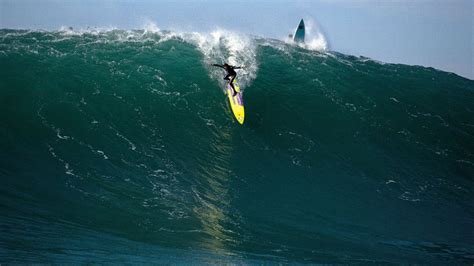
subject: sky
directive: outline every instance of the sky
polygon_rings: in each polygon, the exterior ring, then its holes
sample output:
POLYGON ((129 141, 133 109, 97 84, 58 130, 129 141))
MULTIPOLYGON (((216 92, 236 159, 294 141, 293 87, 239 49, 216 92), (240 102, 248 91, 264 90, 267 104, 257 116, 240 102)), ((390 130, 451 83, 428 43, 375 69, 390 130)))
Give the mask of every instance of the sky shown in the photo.
POLYGON ((91 27, 129 29, 139 29, 151 22, 155 24, 161 29, 170 30, 207 32, 217 29, 223 29, 270 38, 283 39, 294 31, 302 17, 322 32, 328 41, 330 50, 358 56, 365 56, 383 62, 428 66, 457 74, 474 80, 474 0, 225 0, 165 0, 0 0, 0 28, 57 30, 64 26, 71 26, 77 29, 91 27))

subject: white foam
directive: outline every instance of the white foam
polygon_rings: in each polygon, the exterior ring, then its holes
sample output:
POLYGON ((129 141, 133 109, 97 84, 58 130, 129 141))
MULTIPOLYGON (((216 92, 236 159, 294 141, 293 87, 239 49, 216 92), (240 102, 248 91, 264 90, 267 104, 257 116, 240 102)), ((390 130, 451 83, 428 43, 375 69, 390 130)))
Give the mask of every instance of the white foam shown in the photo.
POLYGON ((76 31, 74 31, 72 27, 62 26, 61 26, 59 30, 59 32, 60 32, 64 35, 80 35, 80 33, 76 31))
POLYGON ((327 51, 329 48, 329 46, 325 36, 314 20, 310 18, 304 18, 305 24, 305 43, 296 43, 290 38, 284 38, 284 42, 291 45, 296 45, 304 49, 319 51, 327 51))
POLYGON ((147 21, 144 26, 144 28, 143 26, 144 34, 151 33, 160 33, 161 31, 161 29, 152 21, 147 21))
POLYGON ((85 34, 98 35, 106 33, 117 30, 119 30, 115 27, 92 27, 82 28, 78 30, 76 30, 71 27, 65 26, 61 26, 58 32, 65 36, 81 36, 85 34))
MULTIPOLYGON (((166 31, 162 30, 152 21, 146 21, 142 28, 143 33, 139 33, 135 30, 119 31, 114 33, 114 38, 105 41, 153 41, 160 43, 174 39, 179 40, 195 45, 204 56, 204 63, 209 66, 209 75, 217 81, 221 82, 225 74, 223 70, 219 68, 210 66, 214 63, 221 64, 226 63, 236 66, 242 66, 242 69, 237 70, 239 84, 242 90, 246 87, 250 85, 257 75, 258 66, 256 58, 256 46, 254 38, 246 35, 231 31, 220 29, 205 33, 193 32, 166 31), (152 38, 152 35, 158 35, 159 39, 152 38)), ((118 30, 115 28, 91 28, 75 30, 69 27, 61 27, 60 33, 67 36, 88 34, 99 35, 118 30)), ((101 42, 105 40, 95 40, 101 42)))
POLYGON ((144 35, 151 33, 160 35, 159 42, 164 42, 173 39, 181 40, 196 46, 200 52, 204 55, 204 63, 209 66, 209 75, 217 81, 221 81, 225 74, 222 69, 210 66, 215 63, 220 64, 227 63, 231 65, 244 67, 241 69, 237 70, 239 84, 242 90, 255 79, 258 68, 256 57, 256 46, 254 40, 248 36, 227 30, 219 29, 206 33, 194 32, 166 31, 161 30, 155 23, 148 21, 143 27, 144 35))
POLYGON ((307 39, 306 43, 306 47, 311 50, 326 51, 328 48, 328 44, 326 39, 320 28, 319 28, 317 24, 313 19, 310 18, 305 20, 306 32, 307 39))
POLYGON ((401 102, 396 98, 394 97, 390 97, 389 99, 397 103, 401 102))
POLYGON ((308 49, 313 50, 322 51, 326 51, 328 46, 327 42, 324 36, 320 33, 319 33, 309 41, 306 45, 308 49))
MULTIPOLYGON (((242 90, 256 78, 257 74, 258 66, 256 58, 256 46, 254 40, 248 36, 234 32, 220 29, 218 29, 208 33, 198 33, 198 32, 179 34, 182 39, 195 45, 201 52, 204 56, 205 63, 209 65, 215 63, 220 64, 227 63, 236 66, 242 66, 243 68, 237 71, 239 82, 242 90)), ((221 81, 224 75, 222 69, 210 66, 210 76, 215 79, 221 81)))

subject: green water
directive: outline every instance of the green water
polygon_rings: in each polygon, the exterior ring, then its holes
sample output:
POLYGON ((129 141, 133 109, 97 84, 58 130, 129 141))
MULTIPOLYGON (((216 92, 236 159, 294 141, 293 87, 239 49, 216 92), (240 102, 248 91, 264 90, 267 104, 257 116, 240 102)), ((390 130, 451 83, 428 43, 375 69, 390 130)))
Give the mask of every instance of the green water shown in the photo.
POLYGON ((56 32, 0 30, 0 262, 113 263, 215 263, 257 264, 279 262, 366 264, 370 263, 471 264, 474 260, 474 201, 474 81, 426 67, 388 64, 332 52, 310 50, 273 40, 222 32, 212 34, 134 31, 79 32, 63 31, 56 32), (238 73, 246 108, 246 121, 242 127, 234 120, 224 94, 223 71, 209 64, 224 62, 245 66, 238 73))

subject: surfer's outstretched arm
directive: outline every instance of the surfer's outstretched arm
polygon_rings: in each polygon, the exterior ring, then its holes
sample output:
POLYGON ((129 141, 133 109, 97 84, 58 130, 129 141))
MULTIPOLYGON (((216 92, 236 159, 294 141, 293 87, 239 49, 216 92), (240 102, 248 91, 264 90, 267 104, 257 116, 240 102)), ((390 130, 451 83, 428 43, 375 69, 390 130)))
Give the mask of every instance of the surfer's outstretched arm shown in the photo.
POLYGON ((212 64, 212 66, 215 66, 223 68, 225 67, 222 65, 216 64, 212 64))
POLYGON ((237 66, 239 67, 233 67, 233 69, 242 69, 244 67, 241 66, 237 66))

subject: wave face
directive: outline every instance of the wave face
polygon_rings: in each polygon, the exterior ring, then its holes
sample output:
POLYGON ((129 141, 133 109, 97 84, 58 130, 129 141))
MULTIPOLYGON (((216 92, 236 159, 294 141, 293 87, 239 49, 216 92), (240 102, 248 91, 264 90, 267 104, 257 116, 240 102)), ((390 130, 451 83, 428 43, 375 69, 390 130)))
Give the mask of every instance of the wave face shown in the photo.
POLYGON ((376 62, 367 58, 305 49, 278 41, 220 31, 209 33, 178 33, 156 30, 75 32, 65 30, 55 32, 0 30, 0 225, 0 256, 4 262, 157 262, 246 263, 281 262, 340 263, 444 263, 465 264, 474 260, 474 179, 474 81, 430 68, 376 62), (246 105, 246 123, 241 127, 233 118, 223 92, 223 71, 208 64, 225 62, 246 66, 239 74, 246 105))

